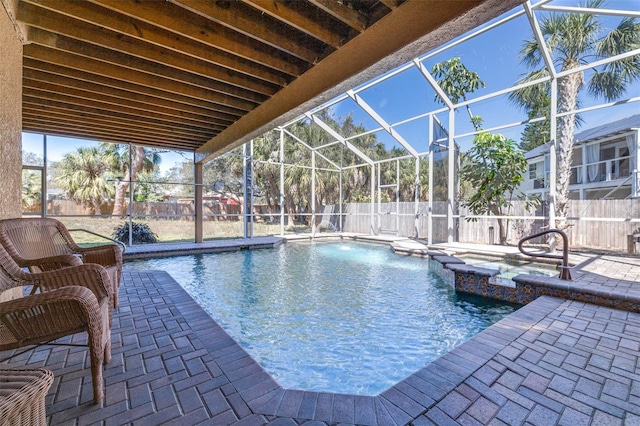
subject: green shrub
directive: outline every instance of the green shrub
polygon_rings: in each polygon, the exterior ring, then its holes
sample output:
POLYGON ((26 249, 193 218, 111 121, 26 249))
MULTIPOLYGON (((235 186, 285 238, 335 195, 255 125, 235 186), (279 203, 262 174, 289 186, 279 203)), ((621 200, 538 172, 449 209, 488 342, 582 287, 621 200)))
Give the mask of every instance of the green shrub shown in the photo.
MULTIPOLYGON (((157 243, 158 239, 157 235, 151 229, 148 224, 132 222, 132 240, 133 244, 157 243)), ((127 244, 129 243, 129 225, 126 221, 123 225, 115 228, 111 237, 127 244)))

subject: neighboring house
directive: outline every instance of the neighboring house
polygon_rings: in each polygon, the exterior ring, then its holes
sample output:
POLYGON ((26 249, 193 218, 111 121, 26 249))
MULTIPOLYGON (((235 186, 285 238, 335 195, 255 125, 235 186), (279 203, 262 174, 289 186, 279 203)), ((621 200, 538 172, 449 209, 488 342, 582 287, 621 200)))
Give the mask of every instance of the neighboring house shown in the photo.
MULTIPOLYGON (((638 147, 640 143, 640 113, 632 116, 577 133, 575 137, 571 178, 569 189, 571 199, 615 199, 640 198, 640 185, 638 173, 638 147)), ((536 194, 546 201, 549 189, 549 152, 550 144, 548 143, 525 153, 529 168, 520 190, 527 194, 536 194)))

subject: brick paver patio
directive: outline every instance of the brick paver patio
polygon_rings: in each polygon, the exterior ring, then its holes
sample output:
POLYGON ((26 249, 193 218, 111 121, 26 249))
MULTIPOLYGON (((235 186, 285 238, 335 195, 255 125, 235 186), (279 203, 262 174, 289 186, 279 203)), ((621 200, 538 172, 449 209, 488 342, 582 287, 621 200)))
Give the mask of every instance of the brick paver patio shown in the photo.
MULTIPOLYGON (((376 397, 283 390, 204 312, 165 271, 125 271, 119 310, 115 311, 113 329, 113 359, 105 368, 105 400, 101 406, 92 404, 91 379, 87 349, 82 347, 46 346, 13 358, 2 367, 43 367, 54 371, 55 380, 46 399, 47 413, 51 425, 195 424, 282 425, 379 424, 450 425, 640 425, 640 315, 574 301, 545 297, 538 299, 376 397)), ((598 281, 598 273, 610 273, 601 280, 610 286, 618 274, 623 288, 638 278, 637 259, 606 257, 589 263, 581 273, 584 278, 598 281)), ((77 335, 62 341, 83 342, 85 337, 77 335)))

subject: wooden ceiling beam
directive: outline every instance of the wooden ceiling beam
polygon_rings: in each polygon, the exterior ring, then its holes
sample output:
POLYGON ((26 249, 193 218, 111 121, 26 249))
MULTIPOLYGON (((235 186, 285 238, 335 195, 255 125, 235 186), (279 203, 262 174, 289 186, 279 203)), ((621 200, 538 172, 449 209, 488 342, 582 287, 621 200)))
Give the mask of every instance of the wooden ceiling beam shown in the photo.
POLYGON ((307 0, 312 4, 339 20, 358 32, 361 32, 366 29, 369 24, 368 19, 363 16, 359 11, 345 5, 344 3, 333 0, 307 0))
POLYGON ((245 100, 260 102, 277 91, 278 86, 212 64, 116 33, 112 31, 44 9, 25 3, 20 9, 21 19, 30 26, 30 41, 83 55, 92 52, 91 57, 115 64, 126 63, 130 68, 151 74, 186 82, 207 89, 221 91, 245 100))
MULTIPOLYGON (((83 116, 63 111, 51 110, 47 111, 30 105, 25 105, 23 111, 24 117, 29 117, 33 119, 45 119, 50 122, 71 123, 97 129, 108 130, 115 132, 122 132, 128 134, 142 134, 159 139, 168 138, 172 140, 175 138, 182 138, 189 141, 195 135, 186 132, 175 130, 171 131, 166 131, 161 128, 151 128, 131 122, 124 122, 110 121, 107 119, 96 119, 95 117, 83 116)), ((206 134, 200 136, 206 140, 206 134)), ((208 135, 211 137, 212 133, 208 135)))
POLYGON ((114 131, 129 135, 152 135, 157 139, 162 139, 171 140, 180 139, 184 141, 199 141, 206 140, 216 135, 215 131, 208 134, 182 131, 177 129, 168 129, 145 127, 144 123, 129 121, 118 121, 107 116, 100 117, 89 114, 84 115, 72 112, 68 109, 56 108, 48 106, 44 106, 36 102, 25 102, 24 109, 25 119, 30 114, 31 118, 35 118, 44 120, 48 120, 57 126, 63 122, 74 122, 82 125, 88 128, 109 127, 114 131))
MULTIPOLYGON (((297 44, 295 39, 281 39, 277 49, 268 45, 263 45, 254 42, 249 38, 241 33, 241 29, 229 28, 200 15, 190 12, 178 5, 167 2, 150 1, 90 0, 92 2, 122 14, 138 19, 222 51, 239 57, 280 71, 292 75, 300 75, 307 67, 306 63, 312 63, 321 53, 297 44)), ((265 41, 270 39, 265 36, 265 41)))
POLYGON ((23 130, 51 135, 56 135, 64 137, 76 137, 93 140, 117 143, 121 144, 130 142, 135 144, 160 147, 166 149, 170 148, 184 150, 193 150, 194 145, 194 141, 185 141, 166 138, 161 138, 147 137, 143 135, 129 134, 94 128, 68 123, 61 123, 51 122, 35 118, 26 117, 23 124, 23 130))
POLYGON ((221 126, 229 125, 232 121, 215 119, 204 115, 193 114, 178 108, 161 106, 159 99, 149 97, 102 86, 56 74, 25 68, 23 72, 23 87, 40 88, 44 90, 58 90, 67 94, 74 94, 78 97, 84 97, 90 99, 98 99, 116 105, 126 105, 131 108, 140 110, 145 113, 154 113, 165 117, 167 121, 187 122, 204 127, 216 125, 221 126))
MULTIPOLYGON (((112 11, 86 1, 57 0, 53 3, 46 0, 22 0, 25 4, 29 3, 45 9, 55 6, 56 10, 65 15, 138 40, 147 43, 172 51, 181 56, 187 56, 227 70, 258 78, 276 86, 283 86, 289 83, 291 79, 285 72, 233 56, 219 50, 166 30, 156 27, 151 24, 112 11)), ((298 73, 304 72, 304 68, 298 66, 298 73)), ((289 63, 287 68, 293 68, 289 63)), ((290 74, 296 76, 300 74, 290 74)))
POLYGON ((169 132, 180 130, 184 130, 185 133, 192 132, 194 136, 215 133, 219 133, 219 129, 204 129, 200 127, 183 124, 173 123, 167 123, 162 120, 158 120, 157 116, 148 114, 144 115, 136 114, 136 111, 128 110, 111 105, 85 99, 68 96, 64 96, 57 93, 47 92, 27 87, 23 91, 22 100, 25 102, 35 103, 53 108, 64 110, 72 111, 77 114, 95 117, 107 116, 117 118, 125 122, 146 124, 148 126, 162 128, 169 132))
POLYGON ((146 112, 139 110, 126 108, 121 105, 107 104, 110 108, 106 108, 103 100, 98 97, 90 99, 72 95, 61 95, 52 90, 48 91, 37 87, 38 82, 31 82, 24 86, 24 95, 43 100, 59 102, 61 106, 58 109, 67 109, 75 114, 82 115, 86 112, 88 114, 94 111, 93 116, 103 116, 116 117, 123 121, 123 125, 127 119, 169 130, 177 130, 184 129, 185 132, 191 132, 195 135, 200 134, 216 134, 223 130, 226 126, 220 125, 215 126, 209 125, 200 125, 189 122, 181 121, 171 117, 167 118, 154 113, 146 112), (86 107, 86 111, 82 109, 86 107), (97 111, 103 111, 99 113, 97 111))
POLYGON ((234 122, 240 115, 240 111, 234 110, 231 115, 229 108, 222 108, 218 105, 201 100, 149 87, 114 79, 52 63, 43 62, 32 58, 24 57, 23 64, 25 71, 33 70, 68 78, 76 81, 80 84, 88 83, 102 86, 108 91, 125 92, 125 97, 148 96, 153 102, 168 108, 174 108, 182 112, 205 117, 209 119, 234 122))
MULTIPOLYGON (((304 34, 297 32, 291 27, 280 21, 235 1, 221 1, 215 2, 194 0, 169 0, 174 4, 190 12, 234 30, 263 44, 270 46, 286 53, 302 59, 309 63, 315 63, 324 52, 305 47, 311 43, 304 43, 304 34)), ((313 44, 318 44, 313 38, 308 37, 313 44)))
MULTIPOLYGON (((254 108, 257 104, 228 96, 223 91, 215 92, 211 90, 205 90, 175 79, 170 79, 131 69, 127 67, 94 59, 89 56, 80 56, 67 50, 60 50, 42 45, 36 42, 23 46, 23 56, 29 58, 52 63, 96 74, 125 82, 132 82, 136 84, 198 99, 220 105, 220 111, 225 111, 231 114, 238 113, 242 114, 254 108)), ((57 38, 54 34, 54 40, 49 41, 55 46, 57 38)), ((86 55, 90 55, 90 49, 86 55)))
POLYGON ((335 28, 325 24, 321 24, 319 19, 313 19, 300 13, 299 11, 287 5, 284 1, 278 0, 241 0, 246 4, 272 17, 289 25, 305 34, 311 36, 336 49, 343 45, 346 40, 346 36, 342 36, 336 33, 335 28))

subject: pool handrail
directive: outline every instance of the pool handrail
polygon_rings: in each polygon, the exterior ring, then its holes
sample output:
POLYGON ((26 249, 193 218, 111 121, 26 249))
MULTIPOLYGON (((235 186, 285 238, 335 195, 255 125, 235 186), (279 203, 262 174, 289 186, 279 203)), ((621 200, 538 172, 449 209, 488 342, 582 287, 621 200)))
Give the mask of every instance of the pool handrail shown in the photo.
POLYGON ((541 257, 553 259, 558 259, 562 260, 561 269, 559 277, 562 280, 572 280, 568 263, 568 238, 565 232, 560 229, 552 228, 550 229, 544 230, 530 235, 526 237, 521 238, 518 244, 519 251, 525 255, 532 257, 541 257), (546 253, 535 253, 526 251, 522 246, 524 242, 550 233, 555 233, 560 234, 563 240, 563 254, 561 255, 546 253))
POLYGON ((122 254, 124 254, 126 250, 126 245, 122 242, 120 241, 106 236, 89 230, 81 228, 77 228, 73 229, 68 229, 69 232, 80 231, 88 233, 111 241, 117 244, 120 248, 122 252, 122 254))

